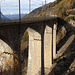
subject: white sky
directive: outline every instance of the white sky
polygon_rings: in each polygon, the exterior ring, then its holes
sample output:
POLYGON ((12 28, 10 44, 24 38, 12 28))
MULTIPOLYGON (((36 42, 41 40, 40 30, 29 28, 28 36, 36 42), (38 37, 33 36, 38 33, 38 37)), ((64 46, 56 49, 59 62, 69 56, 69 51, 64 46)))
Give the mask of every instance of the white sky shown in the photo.
MULTIPOLYGON (((18 11, 19 7, 18 8, 19 4, 19 0, 0 0, 1 6, 1 12, 4 14, 18 14, 18 13, 19 9, 18 11)), ((29 11, 29 0, 20 0, 21 6, 21 13, 28 13, 29 11)), ((40 7, 42 4, 43 1, 43 4, 45 4, 45 0, 31 0, 31 11, 36 8, 40 7)), ((46 0, 46 3, 52 2, 56 0, 46 0)))

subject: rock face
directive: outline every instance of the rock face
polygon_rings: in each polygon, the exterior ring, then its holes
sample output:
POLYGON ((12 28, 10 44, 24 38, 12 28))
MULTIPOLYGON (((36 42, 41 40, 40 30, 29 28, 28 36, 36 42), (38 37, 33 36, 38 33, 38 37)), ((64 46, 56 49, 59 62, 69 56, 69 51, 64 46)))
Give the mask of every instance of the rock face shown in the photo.
MULTIPOLYGON (((72 72, 75 71, 75 66, 74 68, 75 62, 74 63, 75 56, 75 52, 72 52, 72 53, 68 55, 64 58, 62 58, 62 60, 54 67, 50 73, 50 74, 53 73, 55 74, 53 75, 68 75, 72 72)), ((70 75, 75 75, 75 73, 74 73, 70 75)))
POLYGON ((75 71, 71 72, 65 75, 75 75, 75 71))
POLYGON ((73 21, 71 20, 68 24, 62 25, 58 28, 57 35, 57 58, 58 59, 54 60, 54 63, 51 70, 50 69, 50 73, 46 75, 75 75, 75 24, 74 23, 75 21, 73 21))
POLYGON ((69 69, 69 71, 74 71, 75 69, 75 58, 74 60, 70 66, 69 69))
POLYGON ((59 30, 59 31, 56 38, 57 38, 57 42, 56 40, 57 44, 62 40, 65 35, 66 35, 67 31, 64 26, 59 30))
POLYGON ((70 22, 69 22, 74 28, 75 26, 75 21, 74 21, 70 19, 70 22))

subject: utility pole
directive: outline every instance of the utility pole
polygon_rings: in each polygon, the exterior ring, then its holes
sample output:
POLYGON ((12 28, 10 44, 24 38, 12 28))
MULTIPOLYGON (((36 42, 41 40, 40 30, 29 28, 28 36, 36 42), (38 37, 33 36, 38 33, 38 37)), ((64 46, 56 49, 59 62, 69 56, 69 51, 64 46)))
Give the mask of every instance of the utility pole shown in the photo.
POLYGON ((31 0, 29 0, 29 14, 31 11, 31 0))
POLYGON ((0 0, 0 22, 1 20, 1 1, 3 0, 0 0))
POLYGON ((51 15, 51 5, 50 7, 50 17, 51 15))
POLYGON ((46 0, 45 1, 45 6, 46 4, 46 0))
POLYGON ((0 2, 0 22, 1 20, 1 0, 0 2))
MULTIPOLYGON (((41 5, 40 3, 42 10, 41 9, 42 13, 44 13, 43 12, 43 1, 41 5)), ((42 16, 44 15, 42 14, 42 16)))
POLYGON ((19 1, 19 22, 21 22, 21 16, 20 5, 20 0, 19 1))
POLYGON ((45 1, 45 18, 46 16, 46 0, 45 1))
MULTIPOLYGON (((21 57, 20 50, 21 52, 20 43, 19 45, 18 55, 19 59, 19 75, 22 75, 21 64, 21 57)), ((18 28, 19 32, 18 30, 19 38, 19 44, 20 42, 20 30, 21 26, 20 28, 21 24, 21 15, 20 4, 20 0, 19 1, 19 23, 18 28)))
POLYGON ((43 3, 42 1, 42 5, 43 7, 43 3))

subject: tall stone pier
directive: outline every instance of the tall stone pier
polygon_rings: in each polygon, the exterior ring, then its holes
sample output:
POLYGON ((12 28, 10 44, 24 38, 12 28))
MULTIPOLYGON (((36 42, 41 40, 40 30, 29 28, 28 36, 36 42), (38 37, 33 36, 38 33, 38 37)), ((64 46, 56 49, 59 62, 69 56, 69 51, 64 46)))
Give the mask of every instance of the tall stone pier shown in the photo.
POLYGON ((54 24, 53 29, 53 59, 57 58, 56 57, 56 36, 57 24, 54 24))
POLYGON ((45 72, 47 72, 50 68, 52 65, 52 27, 50 27, 47 25, 45 29, 44 42, 44 62, 45 72))

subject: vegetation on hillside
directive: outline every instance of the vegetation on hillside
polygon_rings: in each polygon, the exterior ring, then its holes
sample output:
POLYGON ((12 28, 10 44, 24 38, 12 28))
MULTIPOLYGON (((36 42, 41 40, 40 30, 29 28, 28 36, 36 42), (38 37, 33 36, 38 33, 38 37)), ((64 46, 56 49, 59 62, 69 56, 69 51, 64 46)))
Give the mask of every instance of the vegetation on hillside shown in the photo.
MULTIPOLYGON (((58 15, 56 16, 60 17, 64 19, 69 16, 73 15, 75 15, 75 1, 73 0, 57 0, 52 3, 47 4, 46 7, 42 8, 44 9, 40 11, 37 15, 37 17, 50 16, 50 12, 51 14, 52 15, 58 15)), ((75 16, 72 17, 74 18, 71 18, 71 19, 75 20, 75 16)), ((34 14, 34 16, 35 16, 35 15, 34 14)), ((70 18, 70 17, 69 17, 69 18, 70 18)))
POLYGON ((21 42, 23 43, 29 40, 29 36, 27 30, 24 34, 21 42))
POLYGON ((32 12, 29 13, 28 15, 24 16, 22 19, 25 19, 25 18, 31 18, 31 17, 44 17, 44 16, 54 16, 55 15, 67 21, 69 21, 70 19, 75 20, 75 0, 55 0, 54 2, 51 2, 52 3, 47 4, 33 10, 32 12), (73 16, 71 17, 71 16, 73 16), (70 17, 69 16, 70 16, 70 17), (68 19, 69 18, 69 19, 68 19))

